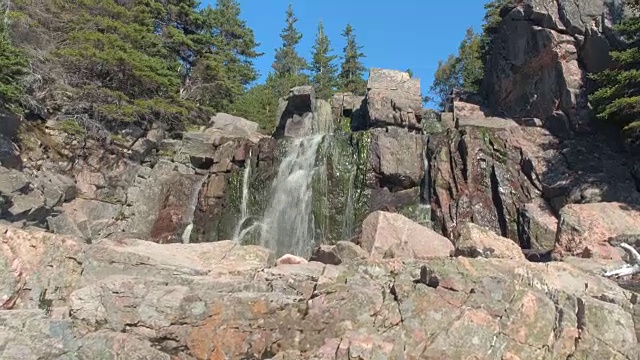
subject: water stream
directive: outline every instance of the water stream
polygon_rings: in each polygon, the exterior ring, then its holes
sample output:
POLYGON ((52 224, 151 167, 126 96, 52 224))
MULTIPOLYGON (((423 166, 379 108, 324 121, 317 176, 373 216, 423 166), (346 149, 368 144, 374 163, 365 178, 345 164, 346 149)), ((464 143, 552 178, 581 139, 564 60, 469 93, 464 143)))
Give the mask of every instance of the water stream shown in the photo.
POLYGON ((279 256, 287 253, 296 255, 307 256, 314 245, 314 227, 312 215, 312 206, 313 198, 312 183, 314 174, 316 170, 316 157, 317 151, 325 135, 320 133, 305 137, 291 140, 286 157, 282 160, 272 187, 272 198, 265 212, 260 237, 260 245, 274 251, 279 256))
MULTIPOLYGON (((243 236, 251 229, 242 229, 242 227, 249 217, 248 210, 249 189, 251 172, 251 149, 249 149, 248 157, 245 162, 245 167, 243 176, 242 189, 242 197, 240 207, 240 219, 237 224, 234 230, 233 237, 233 241, 241 241, 243 236)), ((254 227, 253 224, 250 228, 254 227)))
POLYGON ((354 222, 354 185, 356 172, 356 168, 353 168, 349 175, 348 195, 346 199, 345 208, 342 225, 342 238, 346 240, 350 238, 353 234, 354 222))
POLYGON ((194 225, 193 223, 196 210, 198 206, 198 202, 202 188, 204 184, 207 180, 208 176, 204 175, 196 182, 192 191, 191 197, 189 203, 188 214, 184 222, 188 224, 187 225, 181 237, 182 243, 189 243, 191 235, 194 225))

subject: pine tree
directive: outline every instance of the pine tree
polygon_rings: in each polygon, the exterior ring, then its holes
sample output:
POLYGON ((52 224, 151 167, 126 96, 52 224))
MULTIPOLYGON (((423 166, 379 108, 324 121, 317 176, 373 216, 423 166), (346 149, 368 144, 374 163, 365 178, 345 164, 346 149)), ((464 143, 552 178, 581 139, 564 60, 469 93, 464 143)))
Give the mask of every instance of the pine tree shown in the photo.
POLYGON ((14 111, 17 106, 24 92, 24 88, 21 84, 21 78, 25 73, 25 69, 27 65, 27 61, 23 53, 12 44, 4 27, 4 23, 0 21, 0 107, 10 108, 14 111))
POLYGON ((217 0, 215 9, 207 8, 200 13, 205 25, 197 35, 192 36, 196 45, 196 58, 194 62, 189 87, 190 93, 189 97, 196 100, 198 104, 209 106, 217 110, 227 110, 232 103, 243 93, 246 86, 257 79, 258 75, 252 61, 263 54, 256 52, 258 45, 255 39, 253 31, 247 27, 246 22, 240 19, 241 10, 237 0, 217 0))
POLYGON ((307 66, 306 60, 298 55, 296 48, 303 36, 296 28, 295 25, 298 20, 294 14, 292 5, 290 4, 286 11, 286 27, 282 29, 280 36, 283 42, 281 47, 275 50, 275 60, 272 66, 277 77, 298 77, 303 74, 302 72, 307 66))
POLYGON ((32 90, 28 97, 35 108, 51 110, 54 116, 65 118, 88 118, 116 132, 124 123, 133 123, 146 128, 151 122, 161 121, 179 130, 189 123, 204 123, 213 111, 225 110, 242 95, 246 86, 259 77, 252 62, 259 55, 253 32, 240 17, 240 8, 237 0, 217 0, 215 7, 201 7, 197 0, 139 0, 133 1, 84 0, 80 1, 15 1, 15 11, 21 22, 14 38, 29 56, 31 78, 36 79, 37 91, 32 90))
POLYGON ((360 59, 366 56, 361 51, 362 47, 357 44, 353 28, 349 23, 342 33, 342 36, 346 38, 346 45, 343 50, 343 61, 341 65, 341 71, 339 75, 340 87, 341 91, 351 92, 357 95, 365 95, 367 85, 363 77, 366 70, 360 59))
POLYGON ((337 66, 332 63, 338 56, 328 54, 333 50, 330 47, 330 41, 324 30, 322 22, 320 22, 318 26, 318 30, 313 48, 312 60, 310 68, 312 75, 312 84, 315 86, 316 94, 319 98, 327 99, 333 94, 337 81, 337 66))
POLYGON ((634 142, 640 142, 640 16, 634 16, 624 20, 616 26, 617 30, 627 42, 628 46, 623 50, 617 50, 610 53, 613 60, 616 65, 612 68, 590 76, 600 85, 598 90, 591 94, 590 101, 599 119, 624 127, 626 138, 633 137, 634 142))

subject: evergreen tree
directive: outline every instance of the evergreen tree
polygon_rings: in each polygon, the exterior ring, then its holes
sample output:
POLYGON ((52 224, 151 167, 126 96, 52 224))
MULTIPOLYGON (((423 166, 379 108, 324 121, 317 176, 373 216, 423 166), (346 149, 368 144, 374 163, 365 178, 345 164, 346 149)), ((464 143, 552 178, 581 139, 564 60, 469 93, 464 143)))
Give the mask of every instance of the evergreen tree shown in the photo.
POLYGON ((322 22, 320 22, 318 26, 318 30, 313 48, 312 60, 310 68, 312 73, 312 84, 315 86, 316 94, 319 98, 327 99, 333 94, 337 81, 337 67, 332 63, 336 58, 337 56, 328 54, 333 50, 330 47, 330 41, 327 35, 325 34, 322 22))
POLYGON ((491 51, 491 44, 496 33, 500 22, 500 10, 513 0, 492 0, 484 6, 486 7, 482 34, 475 34, 472 28, 467 29, 464 39, 460 43, 457 55, 451 55, 444 61, 439 61, 430 90, 434 97, 425 97, 425 100, 434 101, 442 108, 451 92, 455 88, 460 88, 469 91, 475 92, 479 91, 484 75, 484 69, 486 61, 491 51))
POLYGON ((13 45, 4 27, 4 23, 0 21, 0 107, 11 108, 14 110, 18 105, 20 99, 24 93, 24 89, 21 83, 21 78, 25 73, 25 69, 28 63, 22 52, 13 45))
POLYGON ((296 28, 295 25, 298 20, 294 14, 292 5, 290 4, 286 11, 286 27, 282 29, 280 36, 283 42, 281 47, 275 50, 275 60, 272 66, 277 77, 298 77, 302 75, 302 71, 308 66, 305 59, 298 55, 296 48, 303 36, 296 28))
POLYGON ((244 91, 246 86, 257 79, 258 74, 253 64, 252 60, 262 55, 255 50, 259 45, 255 40, 254 33, 240 17, 240 6, 237 0, 217 0, 215 8, 205 8, 201 13, 201 20, 204 26, 201 32, 193 36, 197 55, 193 64, 191 77, 189 84, 191 93, 190 97, 202 105, 210 106, 217 110, 226 110, 244 91))
POLYGON ((341 65, 341 70, 339 77, 340 87, 341 91, 351 92, 357 95, 363 95, 366 93, 367 85, 363 77, 366 70, 360 59, 366 56, 361 51, 362 47, 357 44, 353 27, 349 23, 342 33, 342 36, 346 38, 346 45, 343 50, 343 61, 341 65))
POLYGON ((425 101, 433 101, 437 102, 439 107, 443 108, 448 97, 453 89, 462 87, 462 77, 460 72, 461 68, 459 64, 457 56, 450 54, 446 61, 439 60, 437 69, 434 75, 434 80, 430 88, 430 92, 434 94, 434 98, 425 97, 425 101))
POLYGON ((621 34, 626 41, 628 46, 623 50, 612 51, 611 56, 616 64, 613 68, 591 75, 600 88, 590 96, 590 101, 598 117, 603 120, 624 127, 624 131, 628 138, 633 137, 634 142, 640 141, 640 17, 636 15, 625 19, 616 26, 616 30, 621 34))
POLYGON ((125 122, 133 122, 145 128, 152 122, 161 121, 176 128, 182 128, 188 123, 201 123, 206 121, 212 111, 225 110, 242 95, 246 86, 258 77, 252 62, 259 55, 253 32, 240 17, 240 9, 237 0, 217 0, 215 7, 201 8, 197 0, 163 0, 116 1, 110 0, 55 1, 36 2, 17 0, 13 3, 19 19, 23 19, 15 38, 29 55, 30 67, 34 72, 30 78, 47 87, 30 93, 31 103, 37 103, 37 108, 48 109, 55 116, 73 118, 81 117, 101 124, 115 131, 125 122))
POLYGON ((257 122, 266 133, 272 133, 276 125, 276 115, 278 108, 278 99, 274 94, 273 89, 269 86, 270 82, 268 80, 267 84, 260 84, 253 87, 240 97, 235 103, 231 105, 231 113, 238 116, 257 122))

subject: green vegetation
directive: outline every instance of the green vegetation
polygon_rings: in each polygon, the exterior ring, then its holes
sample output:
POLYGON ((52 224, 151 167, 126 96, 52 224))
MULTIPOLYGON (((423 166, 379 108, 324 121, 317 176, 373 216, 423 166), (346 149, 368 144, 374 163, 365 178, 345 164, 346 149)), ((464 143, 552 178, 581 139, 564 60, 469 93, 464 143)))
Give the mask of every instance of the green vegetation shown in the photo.
POLYGON ((279 98, 286 96, 292 87, 313 84, 319 97, 327 99, 337 90, 364 93, 366 86, 363 76, 365 69, 360 60, 364 55, 356 41, 353 28, 349 25, 343 33, 347 40, 342 65, 339 70, 329 37, 320 23, 309 63, 295 50, 303 36, 296 27, 298 21, 291 5, 286 10, 285 24, 280 34, 283 43, 276 49, 275 60, 265 83, 256 85, 259 75, 252 62, 261 55, 253 31, 242 18, 238 0, 216 0, 212 6, 202 6, 198 0, 133 0, 123 1, 101 0, 51 1, 12 0, 10 12, 3 8, 4 18, 0 23, 0 106, 37 117, 63 120, 62 128, 71 133, 91 136, 95 131, 116 133, 132 124, 147 130, 154 122, 163 122, 171 132, 206 123, 214 112, 228 112, 258 122, 264 131, 272 131, 275 126, 279 98))
POLYGON ((244 117, 259 124, 264 132, 272 133, 277 124, 278 98, 286 97, 292 87, 306 85, 313 85, 319 98, 328 99, 337 91, 351 91, 362 96, 366 91, 366 82, 363 78, 365 69, 360 60, 365 55, 361 52, 362 46, 357 45, 353 29, 349 24, 342 34, 347 40, 347 44, 344 49, 340 74, 336 76, 338 70, 334 62, 338 56, 332 55, 331 43, 322 23, 319 24, 311 57, 310 64, 298 54, 296 48, 303 36, 296 28, 297 19, 291 5, 287 9, 285 15, 285 25, 280 34, 282 45, 276 49, 275 59, 272 65, 273 71, 268 75, 265 83, 256 85, 249 89, 230 106, 229 111, 235 115, 244 117), (310 75, 304 72, 309 69, 310 75))
POLYGON ((21 79, 25 74, 28 63, 23 53, 13 45, 11 40, 8 35, 3 22, 0 22, 0 107, 15 109, 18 105, 21 98, 24 94, 24 88, 21 79))
POLYGON ((624 37, 628 45, 624 50, 611 51, 611 56, 616 64, 614 67, 596 74, 590 74, 591 78, 596 81, 599 87, 590 97, 590 101, 593 106, 598 118, 622 127, 627 135, 636 137, 640 124, 640 16, 635 16, 626 19, 616 26, 616 30, 624 37))
MULTIPOLYGON (((240 8, 237 0, 217 0, 215 7, 200 8, 195 0, 184 1, 172 0, 168 1, 150 0, 128 1, 93 0, 32 2, 25 0, 17 0, 12 3, 15 10, 10 29, 15 43, 28 56, 30 73, 26 74, 25 89, 29 90, 28 100, 24 102, 27 110, 41 115, 45 112, 63 118, 78 116, 90 116, 88 120, 115 131, 124 123, 134 123, 145 128, 152 122, 159 121, 179 130, 189 123, 204 123, 213 111, 224 111, 241 96, 247 85, 256 80, 258 75, 252 63, 260 54, 256 52, 257 44, 252 31, 240 18, 240 8)), ((1 79, 2 87, 8 99, 15 99, 19 91, 15 89, 15 69, 1 79)), ((1 56, 12 59, 11 65, 24 65, 7 47, 7 41, 3 36, 1 56)), ((12 68, 3 66, 3 70, 12 68)))
POLYGON ((327 35, 325 34, 322 22, 320 22, 318 26, 318 30, 313 48, 312 59, 310 69, 312 73, 312 84, 314 85, 317 97, 324 99, 329 99, 334 92, 337 82, 337 66, 332 63, 338 56, 328 54, 332 51, 330 45, 330 41, 327 35))
POLYGON ((356 39, 353 27, 348 23, 346 27, 342 33, 342 35, 346 40, 346 46, 344 47, 341 67, 341 71, 339 75, 339 87, 341 91, 347 92, 351 92, 357 95, 365 95, 367 86, 366 82, 363 78, 366 69, 360 60, 365 56, 363 52, 361 52, 362 46, 358 45, 356 39))
MULTIPOLYGON (((509 0, 492 0, 484 6, 486 11, 482 28, 482 33, 476 34, 472 28, 467 29, 464 39, 460 43, 457 56, 452 54, 445 60, 439 61, 430 90, 434 96, 433 100, 442 108, 452 90, 456 88, 478 93, 484 74, 484 69, 487 58, 491 51, 491 45, 500 20, 499 11, 509 0)), ((425 97, 425 101, 430 101, 432 97, 425 97)))

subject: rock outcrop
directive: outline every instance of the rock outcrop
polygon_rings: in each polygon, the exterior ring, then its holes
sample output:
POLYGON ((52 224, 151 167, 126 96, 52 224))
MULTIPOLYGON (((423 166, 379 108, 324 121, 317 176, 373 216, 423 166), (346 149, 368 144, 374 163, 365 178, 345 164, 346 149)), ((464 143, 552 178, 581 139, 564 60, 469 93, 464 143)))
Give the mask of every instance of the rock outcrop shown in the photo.
POLYGON ((297 138, 311 135, 314 131, 326 133, 328 129, 333 127, 333 119, 331 106, 328 101, 316 98, 315 92, 312 86, 300 86, 291 89, 287 97, 279 100, 278 116, 277 118, 278 124, 273 135, 276 138, 286 137, 297 138))
POLYGON ((366 101, 368 120, 369 126, 396 126, 414 129, 421 129, 422 101, 422 97, 420 87, 420 80, 416 78, 411 78, 408 73, 394 70, 371 68, 369 74, 368 85, 368 89, 365 101, 366 101))
MULTIPOLYGON (((640 196, 629 165, 628 155, 615 148, 615 144, 604 135, 583 135, 568 139, 560 139, 533 119, 529 121, 493 117, 489 111, 481 105, 469 103, 454 98, 450 107, 456 128, 430 135, 428 143, 429 177, 434 227, 453 240, 459 236, 460 226, 469 222, 488 228, 497 234, 512 239, 523 248, 539 251, 550 251, 555 248, 557 254, 565 253, 560 249, 573 248, 565 254, 585 256, 599 256, 600 251, 586 251, 580 239, 580 250, 567 245, 561 230, 570 223, 563 221, 563 213, 569 214, 570 210, 590 203, 594 209, 607 209, 610 203, 626 204, 626 207, 617 207, 618 219, 634 218, 633 211, 640 203, 640 196)), ((629 232, 628 226, 621 224, 609 225, 605 217, 593 217, 586 212, 582 212, 591 224, 578 226, 582 231, 601 234, 594 236, 594 242, 604 242, 617 231, 629 232), (612 230, 602 234, 594 230, 605 228, 612 230)), ((606 242, 602 253, 618 254, 606 242)), ((573 221, 581 222, 582 216, 578 215, 573 221)))
POLYGON ((363 260, 337 266, 315 262, 275 266, 273 253, 265 249, 226 242, 203 244, 157 244, 131 239, 99 240, 90 246, 75 238, 0 227, 0 262, 11 267, 2 279, 4 303, 0 312, 1 356, 5 360, 130 358, 199 360, 223 358, 323 359, 364 358, 422 358, 426 355, 439 358, 568 358, 629 359, 638 357, 635 306, 632 295, 612 282, 566 263, 539 264, 503 259, 442 258, 418 261, 405 259, 363 260))
POLYGON ((621 43, 612 30, 613 24, 617 22, 624 11, 621 1, 595 0, 580 1, 566 0, 540 1, 527 0, 503 7, 501 14, 503 18, 493 42, 493 51, 487 65, 484 90, 493 109, 513 118, 531 117, 541 119, 548 128, 563 131, 579 131, 589 129, 592 116, 587 101, 588 83, 586 73, 600 71, 609 66, 611 62, 608 51, 621 43))

